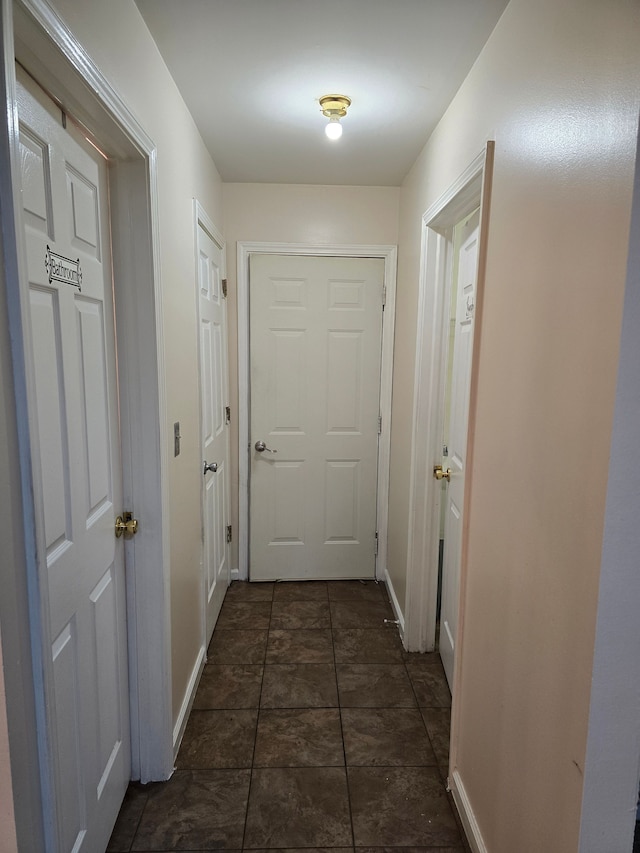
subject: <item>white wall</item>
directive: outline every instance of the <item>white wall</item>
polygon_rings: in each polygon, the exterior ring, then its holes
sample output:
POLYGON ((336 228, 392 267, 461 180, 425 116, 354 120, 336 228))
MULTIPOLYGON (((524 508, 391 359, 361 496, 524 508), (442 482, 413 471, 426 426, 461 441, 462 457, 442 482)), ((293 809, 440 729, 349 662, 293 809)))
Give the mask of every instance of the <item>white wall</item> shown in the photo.
POLYGON ((460 641, 453 719, 452 771, 457 771, 490 853, 568 853, 578 846, 605 502, 640 93, 640 6, 623 0, 512 0, 487 44, 402 187, 395 376, 391 488, 393 512, 389 562, 395 587, 401 592, 405 581, 412 392, 401 381, 413 373, 421 215, 456 179, 491 138, 496 142, 482 323, 474 384, 478 399, 472 413, 470 498, 463 583, 463 633, 460 641))
POLYGON ((640 573, 637 566, 640 549, 640 526, 637 521, 640 496, 640 370, 640 337, 637 332, 640 321, 640 139, 639 135, 628 269, 623 315, 621 346, 609 474, 594 660, 579 853, 630 850, 635 826, 640 766, 640 620, 640 573))
MULTIPOLYGON (((223 185, 224 217, 224 232, 227 243, 227 265, 230 288, 228 304, 230 384, 232 413, 232 522, 234 530, 238 530, 238 406, 236 254, 238 241, 278 242, 322 244, 397 244, 399 189, 386 187, 361 187, 231 183, 223 185)), ((235 537, 231 566, 238 567, 237 537, 235 537)))

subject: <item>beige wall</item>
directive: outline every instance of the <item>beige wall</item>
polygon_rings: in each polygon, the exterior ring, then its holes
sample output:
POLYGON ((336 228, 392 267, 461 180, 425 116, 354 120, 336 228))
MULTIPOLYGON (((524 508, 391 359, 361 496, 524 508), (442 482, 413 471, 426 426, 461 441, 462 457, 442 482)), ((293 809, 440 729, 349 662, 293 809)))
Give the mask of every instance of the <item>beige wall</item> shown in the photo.
POLYGON ((220 177, 138 11, 133 0, 82 0, 53 0, 57 10, 157 146, 161 274, 164 303, 164 325, 168 429, 171 436, 174 421, 181 421, 182 455, 170 461, 171 622, 174 721, 181 705, 201 642, 201 591, 200 562, 201 538, 199 421, 193 197, 197 197, 218 227, 222 227, 220 177))
POLYGON ((454 762, 490 853, 568 853, 577 849, 605 495, 630 213, 631 190, 640 92, 640 6, 623 0, 512 0, 489 42, 404 183, 402 191, 394 404, 391 565, 397 589, 404 590, 411 394, 400 380, 413 372, 421 214, 449 187, 491 137, 496 143, 483 316, 477 373, 477 408, 472 440, 473 457, 463 638, 459 651, 459 678, 454 713, 454 762))
MULTIPOLYGON (((223 184, 224 216, 224 232, 227 243, 227 266, 230 289, 228 306, 231 404, 233 414, 232 451, 233 466, 237 466, 238 442, 237 308, 236 255, 238 241, 278 242, 321 244, 396 244, 398 235, 398 209, 400 192, 398 188, 300 185, 244 184, 223 184)), ((231 471, 232 495, 232 522, 234 530, 238 530, 238 510, 237 467, 231 471)), ((237 537, 235 537, 232 565, 238 567, 237 537)))

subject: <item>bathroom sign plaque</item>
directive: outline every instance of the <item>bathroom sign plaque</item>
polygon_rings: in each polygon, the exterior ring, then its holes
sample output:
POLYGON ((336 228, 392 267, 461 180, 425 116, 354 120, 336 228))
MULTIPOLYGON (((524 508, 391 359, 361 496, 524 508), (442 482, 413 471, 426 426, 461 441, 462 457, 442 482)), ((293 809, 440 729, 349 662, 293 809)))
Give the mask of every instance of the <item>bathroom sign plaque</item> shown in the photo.
POLYGON ((79 258, 74 260, 58 254, 51 251, 48 245, 45 257, 45 268, 47 272, 49 285, 54 281, 65 283, 78 288, 81 292, 82 276, 82 272, 79 258))

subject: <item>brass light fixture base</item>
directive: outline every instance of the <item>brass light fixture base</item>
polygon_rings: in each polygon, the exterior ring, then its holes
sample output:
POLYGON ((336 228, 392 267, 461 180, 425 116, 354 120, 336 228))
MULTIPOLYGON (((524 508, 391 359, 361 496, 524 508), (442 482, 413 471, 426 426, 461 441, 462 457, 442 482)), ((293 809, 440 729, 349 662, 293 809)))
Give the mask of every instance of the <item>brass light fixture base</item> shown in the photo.
POLYGON ((351 99, 346 96, 338 94, 329 94, 319 98, 319 102, 323 115, 330 119, 335 118, 339 119, 346 116, 348 107, 351 105, 351 99))

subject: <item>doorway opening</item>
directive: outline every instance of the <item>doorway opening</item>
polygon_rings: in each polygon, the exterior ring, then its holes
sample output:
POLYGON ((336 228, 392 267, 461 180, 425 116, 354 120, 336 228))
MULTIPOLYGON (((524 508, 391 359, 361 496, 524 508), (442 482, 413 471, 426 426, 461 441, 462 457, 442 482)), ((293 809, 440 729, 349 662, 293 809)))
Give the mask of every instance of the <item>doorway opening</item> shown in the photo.
POLYGON ((230 579, 230 531, 229 523, 230 457, 229 437, 230 413, 228 402, 226 250, 224 239, 197 199, 194 204, 197 281, 198 337, 198 352, 200 383, 200 443, 202 463, 202 490, 201 503, 202 525, 202 545, 201 568, 203 588, 203 642, 200 655, 202 664, 215 626, 230 579))
POLYGON ((165 532, 155 536, 152 530, 167 530, 166 427, 163 392, 162 300, 159 294, 155 146, 55 12, 42 0, 18 0, 2 4, 5 116, 3 144, 10 155, 11 175, 1 188, 3 231, 16 239, 5 241, 3 262, 11 319, 20 461, 23 494, 21 534, 26 544, 25 572, 12 566, 11 583, 17 594, 1 608, 6 661, 31 661, 31 693, 20 688, 27 674, 5 666, 8 726, 13 742, 24 744, 23 755, 12 755, 16 824, 19 843, 27 849, 55 849, 59 810, 59 786, 54 769, 52 731, 47 709, 53 683, 51 650, 46 641, 47 600, 41 594, 45 547, 44 499, 38 473, 40 462, 37 435, 30 428, 37 410, 33 373, 28 279, 22 221, 20 152, 14 60, 83 127, 83 136, 109 158, 109 186, 118 351, 127 369, 120 378, 118 402, 122 424, 122 503, 137 514, 141 526, 135 542, 125 544, 127 564, 136 566, 126 583, 130 685, 129 698, 132 750, 132 776, 144 781, 169 778, 173 765, 171 718, 168 577, 168 540, 165 532))
MULTIPOLYGON (((449 366, 453 376, 455 352, 450 347, 452 286, 462 246, 474 243, 472 214, 479 209, 476 238, 477 274, 474 280, 478 293, 460 291, 460 305, 455 311, 470 329, 475 326, 473 341, 469 338, 465 357, 471 366, 479 345, 485 250, 494 144, 490 142, 452 186, 423 215, 413 422, 409 545, 404 639, 407 650, 425 652, 435 650, 438 615, 439 573, 443 511, 443 483, 447 483, 447 468, 453 468, 451 440, 444 442, 449 366)), ((459 546, 453 557, 460 570, 459 590, 451 599, 451 612, 455 612, 458 625, 452 633, 454 645, 458 645, 463 617, 458 606, 464 592, 464 504, 469 485, 468 476, 455 501, 460 517, 459 546)), ((470 367, 466 372, 466 388, 462 385, 458 394, 458 406, 468 406, 458 419, 465 429, 457 441, 468 469, 471 463, 467 453, 467 423, 472 430, 475 388, 470 367)), ((447 589, 446 567, 443 562, 442 593, 447 589)), ((453 400, 453 384, 450 395, 453 400)))
POLYGON ((375 575, 378 580, 387 579, 386 557, 390 439, 391 389, 395 300, 396 261, 396 246, 337 245, 321 246, 306 244, 264 243, 248 243, 238 242, 238 361, 239 383, 239 575, 242 580, 249 577, 249 494, 250 454, 253 450, 250 433, 249 270, 251 255, 274 255, 295 257, 338 258, 382 258, 384 265, 384 311, 382 315, 382 349, 380 367, 379 413, 381 421, 377 452, 377 485, 376 510, 378 541, 375 575))

